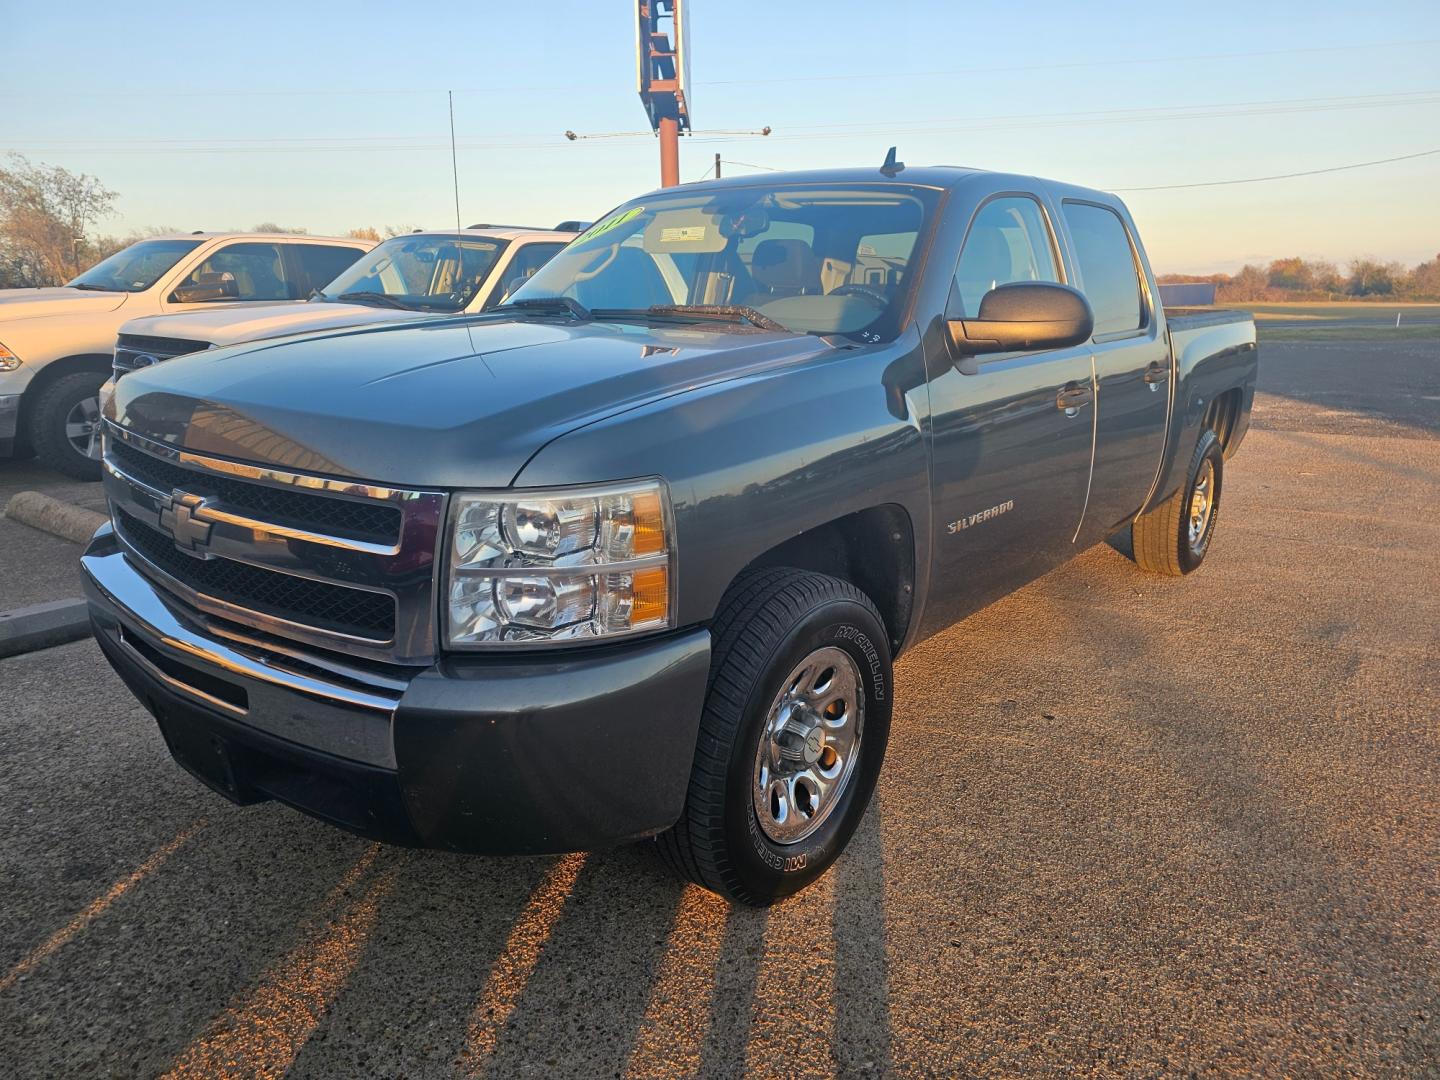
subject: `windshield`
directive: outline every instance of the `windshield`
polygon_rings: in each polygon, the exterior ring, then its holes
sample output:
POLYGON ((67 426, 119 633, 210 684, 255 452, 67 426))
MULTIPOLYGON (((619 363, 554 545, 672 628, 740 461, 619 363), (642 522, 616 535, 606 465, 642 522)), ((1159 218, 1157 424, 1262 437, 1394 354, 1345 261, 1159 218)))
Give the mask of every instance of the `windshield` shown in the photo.
POLYGON ((379 298, 386 298, 386 306, 400 306, 423 310, 459 312, 473 300, 508 242, 490 238, 427 234, 402 236, 389 239, 358 260, 325 287, 320 296, 328 300, 345 299, 363 302, 381 302, 379 298))
POLYGON ((938 191, 895 184, 820 184, 779 187, 754 186, 691 194, 677 188, 619 208, 568 246, 514 294, 511 303, 564 296, 603 318, 606 310, 643 311, 658 305, 748 308, 794 332, 846 335, 866 342, 889 340, 899 332, 899 316, 911 286, 910 266, 938 202, 938 191))
POLYGON ((201 240, 179 239, 140 241, 109 257, 67 283, 69 287, 110 290, 128 292, 140 292, 151 287, 163 275, 176 265, 182 257, 199 246, 201 240))

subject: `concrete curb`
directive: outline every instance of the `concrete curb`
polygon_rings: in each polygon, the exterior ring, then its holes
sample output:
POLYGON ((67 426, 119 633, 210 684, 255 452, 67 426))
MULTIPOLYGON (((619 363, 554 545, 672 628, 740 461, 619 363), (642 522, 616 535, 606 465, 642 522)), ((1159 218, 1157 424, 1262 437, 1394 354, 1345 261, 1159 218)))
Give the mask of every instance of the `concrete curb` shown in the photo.
POLYGON ((82 545, 88 543, 94 533, 107 519, 103 514, 60 501, 36 491, 23 491, 12 496, 5 508, 5 517, 82 545))
POLYGON ((21 654, 81 639, 89 635, 88 607, 85 599, 68 599, 43 603, 6 611, 0 611, 0 658, 21 654))

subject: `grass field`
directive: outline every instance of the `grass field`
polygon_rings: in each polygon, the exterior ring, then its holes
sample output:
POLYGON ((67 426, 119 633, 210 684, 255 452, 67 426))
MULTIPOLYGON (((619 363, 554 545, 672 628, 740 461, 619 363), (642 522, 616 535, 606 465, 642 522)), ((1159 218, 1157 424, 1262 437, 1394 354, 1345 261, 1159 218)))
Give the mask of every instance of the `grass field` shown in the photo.
POLYGON ((1407 326, 1379 328, 1353 325, 1339 326, 1297 326, 1292 324, 1274 325, 1257 319, 1257 334, 1261 341, 1393 341, 1440 340, 1440 323, 1430 323, 1407 326))
POLYGON ((1246 303, 1228 304, 1223 306, 1251 311, 1258 320, 1343 320, 1387 321, 1393 324, 1397 315, 1401 317, 1401 326, 1410 321, 1440 321, 1440 303, 1416 302, 1390 302, 1384 303, 1364 302, 1297 302, 1293 303, 1246 303))
POLYGON ((1440 303, 1410 303, 1404 302, 1374 303, 1296 302, 1292 303, 1238 303, 1218 305, 1223 308, 1248 311, 1254 316, 1262 341, 1440 340, 1440 303))

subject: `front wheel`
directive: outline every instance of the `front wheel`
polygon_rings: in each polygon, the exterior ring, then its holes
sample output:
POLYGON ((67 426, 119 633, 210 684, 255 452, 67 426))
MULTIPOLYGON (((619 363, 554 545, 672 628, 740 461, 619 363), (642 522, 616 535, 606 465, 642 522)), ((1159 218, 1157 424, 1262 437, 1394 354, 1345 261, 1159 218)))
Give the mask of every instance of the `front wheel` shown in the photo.
POLYGON ((44 389, 35 403, 30 430, 31 442, 39 462, 69 476, 81 480, 99 480, 102 467, 95 452, 99 437, 100 415, 98 393, 108 376, 103 372, 81 371, 63 376, 44 389))
POLYGON ((1170 499, 1139 518, 1132 525, 1133 552, 1136 563, 1148 571, 1174 576, 1188 574, 1199 568, 1209 549, 1218 517, 1224 468, 1223 448, 1214 431, 1207 429, 1200 436, 1190 462, 1186 482, 1170 499))
POLYGON ((736 902, 766 906, 802 889, 824 873, 844 849, 868 806, 883 760, 891 718, 891 661, 885 628, 871 601, 851 584, 821 574, 777 568, 746 575, 730 591, 715 624, 710 681, 685 809, 676 825, 656 840, 662 855, 677 873, 736 902))

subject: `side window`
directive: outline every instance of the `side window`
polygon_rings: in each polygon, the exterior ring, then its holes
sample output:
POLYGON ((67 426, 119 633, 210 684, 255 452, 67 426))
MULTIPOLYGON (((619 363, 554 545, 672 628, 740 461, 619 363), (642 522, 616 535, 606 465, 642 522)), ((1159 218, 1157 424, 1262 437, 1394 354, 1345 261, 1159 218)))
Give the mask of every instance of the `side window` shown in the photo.
POLYGON ((1125 225, 1115 212, 1107 208, 1090 204, 1066 202, 1064 206, 1065 219, 1074 244, 1083 290, 1093 309, 1096 335, 1136 330, 1145 324, 1140 282, 1133 252, 1125 225))
POLYGON ((1015 196, 994 199, 983 206, 970 227, 957 267, 949 314, 953 317, 976 317, 982 297, 998 285, 1014 282, 1059 282, 1052 235, 1038 203, 1029 197, 1015 196))
POLYGON ((307 296, 312 289, 323 289, 365 253, 361 249, 335 245, 297 244, 289 246, 291 254, 297 258, 305 278, 304 291, 307 296))
POLYGON ((284 300, 300 298, 299 283, 289 279, 279 248, 275 243, 243 242, 226 246, 208 257, 172 293, 171 299, 182 303, 233 300, 284 300))
POLYGON ((499 303, 527 281, 566 245, 558 243, 531 243, 520 248, 504 271, 504 281, 501 288, 493 292, 486 302, 486 307, 491 307, 499 303))

